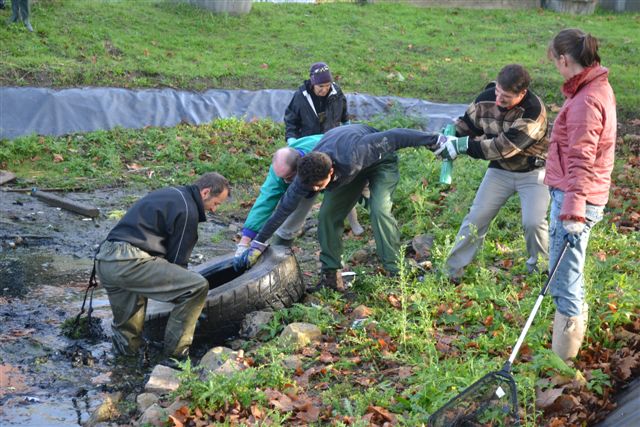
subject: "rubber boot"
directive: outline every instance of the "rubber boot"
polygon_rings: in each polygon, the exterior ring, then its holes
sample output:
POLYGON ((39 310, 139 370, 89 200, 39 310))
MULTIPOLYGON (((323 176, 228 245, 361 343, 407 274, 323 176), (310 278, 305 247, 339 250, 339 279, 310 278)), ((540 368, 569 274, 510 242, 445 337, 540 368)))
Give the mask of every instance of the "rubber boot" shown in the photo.
POLYGON ((13 0, 11 1, 12 7, 12 14, 10 18, 9 19, 9 23, 16 23, 19 17, 19 1, 22 1, 20 0, 13 0))
POLYGON ((293 242, 293 239, 284 239, 276 234, 274 234, 274 235, 271 239, 271 244, 275 246, 280 246, 291 247, 293 242))
POLYGON ((26 27, 28 31, 33 32, 33 28, 30 23, 29 18, 30 11, 29 10, 29 0, 19 0, 21 3, 20 12, 21 18, 25 27, 26 27))
POLYGON ((562 314, 556 310, 553 327, 552 348, 553 352, 565 361, 576 357, 584 339, 585 332, 587 328, 588 320, 588 306, 585 302, 581 315, 569 317, 562 314))
POLYGON ((352 230, 353 234, 357 236, 363 234, 364 230, 362 226, 359 224, 357 216, 356 208, 354 207, 349 213, 347 216, 348 221, 352 230))

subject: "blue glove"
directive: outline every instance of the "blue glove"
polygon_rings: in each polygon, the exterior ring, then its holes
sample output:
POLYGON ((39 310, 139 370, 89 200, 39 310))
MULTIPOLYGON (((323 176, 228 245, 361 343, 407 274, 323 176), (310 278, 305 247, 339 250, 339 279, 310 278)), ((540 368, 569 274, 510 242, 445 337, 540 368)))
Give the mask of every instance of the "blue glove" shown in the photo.
POLYGON ((296 142, 297 139, 292 137, 288 137, 290 138, 287 138, 287 145, 291 145, 292 143, 296 142))
POLYGON ((257 241, 253 240, 251 244, 247 250, 243 252, 240 256, 236 256, 233 261, 233 267, 236 272, 241 272, 246 270, 250 268, 257 263, 258 260, 264 251, 267 249, 268 245, 257 241))

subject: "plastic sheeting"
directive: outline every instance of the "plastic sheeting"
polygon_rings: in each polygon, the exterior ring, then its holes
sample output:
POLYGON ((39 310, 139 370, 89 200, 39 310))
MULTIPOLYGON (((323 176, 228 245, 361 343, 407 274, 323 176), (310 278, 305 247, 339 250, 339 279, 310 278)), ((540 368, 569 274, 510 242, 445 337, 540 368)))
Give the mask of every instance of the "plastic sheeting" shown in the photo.
MULTIPOLYGON (((2 87, 0 91, 0 139, 10 139, 35 133, 41 135, 60 135, 98 130, 108 130, 115 127, 132 128, 142 128, 146 126, 171 127, 183 122, 194 124, 208 123, 217 118, 242 117, 246 120, 257 118, 268 118, 282 123, 285 110, 294 92, 290 90, 210 90, 200 93, 167 89, 132 90, 117 88, 74 88, 58 90, 44 88, 2 87)), ((465 112, 466 104, 439 104, 417 99, 357 94, 347 94, 349 114, 356 120, 365 120, 391 112, 400 112, 423 119, 425 130, 436 131, 465 112)))

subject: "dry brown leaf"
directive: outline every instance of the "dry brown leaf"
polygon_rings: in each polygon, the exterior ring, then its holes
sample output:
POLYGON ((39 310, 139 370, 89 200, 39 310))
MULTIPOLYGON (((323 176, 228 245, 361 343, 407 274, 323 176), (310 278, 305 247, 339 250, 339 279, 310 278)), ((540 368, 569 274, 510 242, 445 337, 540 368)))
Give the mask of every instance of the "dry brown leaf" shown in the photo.
POLYGON ((55 163, 59 163, 64 161, 64 157, 62 155, 58 154, 54 154, 53 157, 54 164, 55 163))
POLYGON ((536 407, 543 410, 551 406, 563 393, 564 387, 559 388, 551 388, 544 390, 536 390, 536 407))

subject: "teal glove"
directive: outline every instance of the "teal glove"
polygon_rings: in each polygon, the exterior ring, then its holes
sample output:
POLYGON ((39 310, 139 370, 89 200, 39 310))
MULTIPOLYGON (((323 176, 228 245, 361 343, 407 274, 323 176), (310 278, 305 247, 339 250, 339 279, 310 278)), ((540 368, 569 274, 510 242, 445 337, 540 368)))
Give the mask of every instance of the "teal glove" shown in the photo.
POLYGON ((287 145, 291 145, 293 143, 298 139, 291 137, 287 139, 287 145))
POLYGON ((442 135, 439 137, 437 149, 434 150, 434 154, 443 160, 454 160, 459 154, 463 154, 467 152, 468 146, 468 136, 462 137, 458 137, 442 135))

